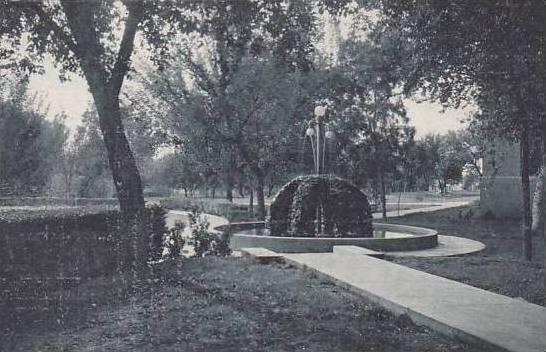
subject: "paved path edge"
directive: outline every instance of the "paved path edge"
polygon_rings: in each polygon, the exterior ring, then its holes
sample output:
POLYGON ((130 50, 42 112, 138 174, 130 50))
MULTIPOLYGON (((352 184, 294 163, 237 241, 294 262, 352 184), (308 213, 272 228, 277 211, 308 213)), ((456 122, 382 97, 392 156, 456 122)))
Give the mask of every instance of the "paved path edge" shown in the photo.
POLYGON ((283 257, 285 263, 293 266, 302 270, 307 270, 312 272, 323 279, 331 281, 336 285, 368 299, 372 302, 381 306, 397 316, 404 314, 408 315, 417 325, 425 326, 444 335, 461 341, 485 347, 489 349, 501 352, 519 352, 514 350, 509 350, 492 342, 469 333, 465 331, 438 321, 432 318, 417 312, 409 308, 374 294, 362 288, 356 287, 337 278, 301 263, 286 256, 283 257))

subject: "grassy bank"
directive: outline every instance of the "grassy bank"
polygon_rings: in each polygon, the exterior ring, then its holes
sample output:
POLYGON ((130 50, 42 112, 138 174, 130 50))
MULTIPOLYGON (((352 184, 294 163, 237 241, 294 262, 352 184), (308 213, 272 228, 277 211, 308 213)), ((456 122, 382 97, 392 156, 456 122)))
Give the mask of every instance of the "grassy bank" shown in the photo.
POLYGON ((43 310, 41 314, 35 313, 25 322, 22 316, 12 320, 12 334, 6 334, 8 326, 3 327, 3 343, 0 350, 23 351, 99 350, 104 351, 381 351, 484 351, 479 347, 472 347, 444 337, 427 329, 417 326, 403 316, 398 318, 357 296, 343 289, 321 280, 309 273, 283 266, 259 265, 244 259, 207 257, 166 263, 156 268, 145 285, 125 289, 122 282, 93 281, 79 287, 77 291, 66 290, 56 309, 43 310))
MULTIPOLYGON (((440 235, 450 235, 463 237, 481 241, 487 246, 484 251, 470 256, 454 257, 422 258, 398 258, 393 261, 407 266, 512 297, 519 297, 535 304, 545 305, 544 286, 544 238, 536 235, 533 239, 534 254, 531 263, 525 260, 522 253, 523 243, 520 221, 516 220, 504 219, 486 220, 475 216, 465 219, 464 215, 468 214, 468 208, 454 208, 428 213, 417 213, 398 218, 392 218, 389 222, 393 223, 420 226, 436 229, 440 235)), ((472 214, 478 214, 477 206, 472 206, 472 214)))

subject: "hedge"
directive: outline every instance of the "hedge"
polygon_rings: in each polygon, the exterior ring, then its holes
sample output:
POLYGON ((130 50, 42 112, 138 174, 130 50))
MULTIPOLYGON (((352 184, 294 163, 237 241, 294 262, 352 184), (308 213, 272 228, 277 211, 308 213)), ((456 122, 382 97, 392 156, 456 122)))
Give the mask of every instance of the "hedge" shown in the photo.
MULTIPOLYGON (((50 277, 76 277, 83 278, 109 274, 119 268, 124 269, 133 248, 135 237, 131 237, 131 231, 125 231, 120 212, 112 207, 80 207, 76 208, 47 209, 36 211, 0 211, 0 275, 10 278, 43 276, 50 277)), ((148 238, 136 238, 137 241, 144 241, 150 244, 149 256, 156 256, 161 249, 157 245, 166 231, 165 224, 165 211, 156 206, 147 209, 148 226, 147 233, 148 238)))
POLYGON ((103 205, 112 206, 119 206, 118 198, 71 198, 69 199, 57 197, 19 197, 0 197, 0 206, 63 206, 61 205, 70 206, 99 206, 103 205))

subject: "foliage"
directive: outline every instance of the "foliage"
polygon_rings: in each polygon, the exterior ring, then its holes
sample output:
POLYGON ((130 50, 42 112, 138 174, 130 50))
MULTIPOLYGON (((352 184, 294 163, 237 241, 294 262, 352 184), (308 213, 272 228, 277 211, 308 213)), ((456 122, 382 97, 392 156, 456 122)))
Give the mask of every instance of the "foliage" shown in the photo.
POLYGON ((34 72, 46 55, 52 55, 63 76, 67 72, 76 72, 82 74, 86 79, 98 113, 114 184, 119 198, 121 211, 135 219, 144 208, 141 180, 131 149, 126 137, 120 113, 120 92, 131 65, 130 59, 134 49, 134 39, 139 28, 148 27, 146 39, 158 31, 157 22, 163 20, 161 16, 151 17, 156 4, 145 4, 141 1, 133 2, 96 2, 76 3, 69 1, 61 1, 57 3, 17 3, 2 1, 0 33, 3 44, 0 50, 0 57, 9 59, 11 65, 30 72, 34 72), (23 61, 13 54, 21 47, 27 56, 23 61))
MULTIPOLYGON (((58 155, 58 163, 55 171, 63 180, 62 186, 58 187, 56 194, 67 198, 82 197, 87 198, 110 197, 115 196, 115 189, 112 184, 112 175, 109 167, 107 151, 104 145, 102 133, 99 124, 99 117, 96 110, 91 106, 83 113, 81 123, 77 128, 73 139, 65 144, 63 152, 58 155)), ((143 173, 143 177, 148 182, 152 181, 155 164, 153 156, 158 142, 149 129, 147 122, 133 116, 131 111, 124 109, 122 112, 126 122, 128 139, 133 148, 136 161, 143 173)))
POLYGON ((5 244, 0 250, 0 263, 5 269, 6 278, 14 278, 42 276, 51 277, 69 277, 84 281, 94 276, 109 276, 116 272, 125 274, 132 270, 139 269, 142 262, 155 257, 154 248, 148 240, 163 236, 165 223, 160 211, 147 210, 145 214, 141 214, 145 226, 144 231, 149 237, 138 236, 143 232, 136 231, 132 222, 127 222, 123 214, 116 209, 101 207, 97 208, 62 208, 43 210, 0 212, 0 224, 2 228, 1 241, 5 244), (146 251, 141 252, 134 249, 135 245, 146 251), (40 265, 35 264, 38 257, 40 265))
POLYGON ((441 192, 445 194, 447 192, 446 185, 457 183, 462 180, 462 173, 466 164, 472 161, 465 152, 465 148, 462 140, 458 137, 456 133, 451 132, 446 135, 441 137, 441 143, 438 152, 440 157, 438 162, 435 167, 435 176, 438 181, 441 192))
MULTIPOLYGON (((0 212, 0 224, 10 243, 18 241, 14 235, 26 233, 35 239, 30 239, 28 243, 33 246, 41 241, 51 239, 52 247, 61 250, 72 243, 82 244, 82 250, 90 246, 97 246, 102 249, 106 242, 114 252, 108 256, 113 256, 112 260, 122 260, 122 256, 129 254, 124 252, 130 244, 131 229, 126 227, 122 216, 117 208, 110 206, 69 207, 63 206, 53 207, 49 206, 42 209, 28 210, 5 210, 0 212), (81 239, 86 234, 79 234, 80 231, 86 232, 90 231, 97 235, 90 239, 81 239)), ((149 248, 147 256, 156 260, 161 250, 157 244, 165 235, 167 231, 165 224, 165 210, 158 206, 152 206, 147 208, 144 214, 148 239, 146 243, 149 248)), ((43 250, 47 251, 47 246, 43 249, 38 249, 39 245, 34 249, 39 251, 43 250)), ((70 257, 64 259, 68 265, 70 257)), ((90 265, 103 265, 100 263, 91 263, 90 265)), ((77 257, 71 259, 77 262, 77 257)), ((5 260, 12 257, 7 255, 5 260)))
POLYGON ((405 176, 408 189, 423 190, 428 190, 433 186, 438 185, 442 193, 446 193, 447 185, 459 183, 463 178, 463 173, 477 177, 482 176, 482 170, 479 161, 486 149, 485 142, 468 131, 450 132, 445 135, 429 134, 420 139, 416 140, 407 152, 404 167, 405 176))
POLYGON ((166 225, 166 216, 167 212, 164 208, 159 205, 154 204, 147 207, 148 222, 150 229, 149 241, 150 243, 150 256, 151 260, 156 260, 162 257, 164 242, 168 232, 166 225))
POLYGON ((230 200, 234 177, 248 169, 254 179, 249 186, 256 190, 259 213, 264 216, 265 210, 263 190, 267 179, 272 184, 277 177, 273 171, 273 165, 284 163, 293 158, 295 148, 290 148, 287 155, 286 143, 294 143, 293 134, 300 131, 294 117, 305 116, 307 111, 298 111, 297 106, 302 105, 298 74, 311 71, 312 66, 313 42, 316 23, 316 14, 308 2, 227 1, 223 2, 203 2, 192 4, 187 8, 199 15, 200 22, 196 32, 201 35, 184 37, 188 45, 179 46, 170 67, 159 75, 148 77, 147 89, 151 90, 161 100, 171 105, 172 122, 169 127, 187 156, 196 155, 192 160, 198 161, 206 171, 203 175, 212 175, 214 185, 218 180, 218 175, 225 177, 226 197, 230 200))
POLYGON ((308 237, 319 236, 322 231, 332 237, 364 237, 371 236, 373 232, 371 223, 372 219, 370 207, 366 196, 353 185, 342 179, 331 176, 303 176, 295 179, 285 185, 277 195, 271 205, 271 216, 268 222, 274 236, 303 236, 308 237), (317 233, 317 215, 320 211, 323 229, 317 233))
POLYGON ((400 43, 406 65, 402 71, 407 93, 418 91, 447 106, 455 107, 467 103, 475 103, 479 108, 471 122, 478 129, 488 132, 490 137, 496 136, 519 141, 521 152, 521 171, 523 215, 524 255, 530 260, 532 252, 531 228, 530 179, 533 164, 540 163, 540 156, 544 155, 544 129, 546 125, 545 110, 545 89, 543 76, 545 15, 543 1, 512 1, 496 0, 479 2, 451 0, 445 1, 425 1, 418 3, 412 0, 394 1, 374 1, 382 15, 375 29, 375 39, 392 38, 400 43))
MULTIPOLYGON (((16 231, 18 226, 45 227, 46 223, 48 227, 55 224, 64 221, 68 223, 81 223, 84 225, 92 225, 95 223, 91 220, 85 220, 97 216, 104 216, 110 212, 115 212, 115 207, 105 206, 70 207, 60 205, 56 206, 48 204, 40 208, 36 207, 33 211, 17 209, 17 207, 11 209, 11 202, 10 206, 5 208, 0 211, 0 221, 3 226, 12 226, 16 231)), ((96 225, 104 224, 104 222, 100 222, 96 225)))
POLYGON ((169 257, 174 259, 179 257, 184 246, 186 242, 184 235, 184 231, 186 227, 186 223, 182 221, 176 221, 173 227, 169 231, 169 232, 165 238, 163 243, 167 249, 169 257))
POLYGON ((538 122, 540 127, 544 114, 544 90, 542 76, 542 47, 544 28, 544 12, 540 1, 489 1, 476 4, 470 1, 446 1, 439 3, 428 1, 417 4, 413 1, 378 1, 382 14, 375 30, 376 41, 386 38, 403 43, 400 48, 405 58, 404 68, 401 72, 404 77, 406 93, 419 88, 423 93, 447 106, 456 106, 473 101, 481 108, 475 118, 483 123, 482 127, 507 137, 519 137, 523 121, 527 119, 538 122), (527 105, 522 112, 520 104, 527 105))
POLYGON ((112 196, 111 175, 108 163, 107 153, 102 138, 102 134, 98 125, 98 117, 94 109, 89 109, 83 114, 81 125, 77 128, 73 144, 69 149, 67 145, 66 158, 64 162, 68 164, 66 168, 72 167, 72 190, 69 194, 80 197, 107 197, 112 196))
POLYGON ((361 188, 370 189, 370 195, 379 198, 386 217, 386 195, 388 188, 388 179, 396 176, 397 169, 404 161, 406 151, 413 141, 414 129, 408 125, 408 118, 399 92, 400 78, 399 73, 401 64, 399 59, 395 54, 398 50, 395 42, 386 40, 380 44, 372 42, 365 36, 355 36, 340 45, 338 64, 327 77, 327 84, 323 85, 320 93, 329 103, 329 113, 330 128, 335 131, 336 137, 332 147, 336 155, 332 164, 334 172, 347 178, 361 188))
POLYGON ((194 208, 189 214, 189 225, 191 230, 191 234, 187 242, 194 247, 195 257, 214 256, 226 256, 230 254, 228 234, 212 232, 209 229, 209 222, 204 218, 198 208, 194 208))
POLYGON ((33 109, 27 106, 39 106, 40 102, 34 97, 29 97, 27 91, 27 82, 23 81, 11 87, 11 92, 0 98, 0 194, 35 194, 43 191, 53 175, 57 160, 60 155, 67 136, 67 132, 62 120, 62 116, 58 116, 52 121, 47 120, 44 112, 39 112, 39 108, 33 109))
POLYGON ((199 90, 179 96, 165 89, 170 86, 185 87, 185 83, 177 81, 176 76, 167 73, 154 82, 161 82, 148 87, 156 92, 158 98, 171 101, 177 96, 176 105, 172 106, 172 130, 179 142, 182 155, 193 164, 192 170, 202 170, 202 176, 211 175, 213 181, 218 179, 218 175, 232 172, 233 168, 242 169, 247 167, 255 177, 257 190, 263 192, 266 178, 272 179, 276 178, 273 171, 277 165, 283 165, 287 168, 297 160, 297 144, 303 133, 301 105, 305 96, 302 92, 302 76, 296 73, 291 73, 271 62, 262 62, 250 59, 240 64, 240 70, 231 75, 227 91, 222 90, 212 73, 201 72, 200 85, 208 86, 207 90, 199 90))
POLYGON ((188 157, 176 151, 175 153, 166 155, 155 161, 156 169, 151 180, 154 185, 164 185, 173 189, 183 189, 186 197, 190 194, 193 195, 194 190, 202 183, 202 178, 198 168, 198 164, 194 162, 188 157))

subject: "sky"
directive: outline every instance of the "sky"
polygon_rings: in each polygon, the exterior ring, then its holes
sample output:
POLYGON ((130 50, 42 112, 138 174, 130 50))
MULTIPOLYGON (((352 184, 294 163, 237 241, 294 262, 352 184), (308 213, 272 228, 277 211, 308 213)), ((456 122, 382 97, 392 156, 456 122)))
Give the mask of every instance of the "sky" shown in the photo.
MULTIPOLYGON (((31 77, 30 84, 30 90, 37 93, 42 97, 45 104, 49 106, 49 117, 52 118, 57 114, 64 112, 67 116, 65 123, 71 130, 75 130, 81 121, 81 117, 83 113, 92 102, 91 96, 88 90, 87 85, 84 79, 78 76, 72 75, 71 81, 62 83, 60 82, 56 69, 51 66, 46 68, 46 73, 42 75, 38 75, 31 77)), ((405 103, 410 119, 410 124, 416 127, 416 137, 421 137, 429 133, 435 133, 444 134, 451 130, 458 130, 465 126, 459 121, 468 116, 470 109, 448 110, 443 113, 440 105, 428 102, 418 103, 410 99, 406 99, 405 103)))
MULTIPOLYGON (((64 112, 67 116, 65 123, 73 132, 80 122, 82 114, 92 104, 92 99, 87 87, 85 80, 81 77, 71 74, 71 81, 61 83, 58 77, 58 72, 54 67, 51 59, 47 58, 45 64, 45 74, 31 77, 30 90, 39 94, 49 108, 49 114, 51 118, 55 115, 64 112)), ((418 103, 410 98, 404 101, 410 120, 410 125, 415 126, 417 139, 429 133, 435 133, 444 134, 451 130, 459 130, 465 126, 459 122, 470 113, 471 109, 448 110, 444 111, 440 105, 428 102, 418 103)), ((351 36, 351 24, 355 19, 349 18, 338 22, 332 17, 325 14, 322 19, 324 26, 324 36, 318 44, 319 49, 324 53, 335 56, 341 42, 351 36)))

